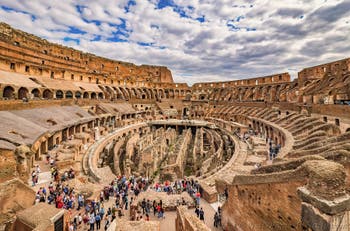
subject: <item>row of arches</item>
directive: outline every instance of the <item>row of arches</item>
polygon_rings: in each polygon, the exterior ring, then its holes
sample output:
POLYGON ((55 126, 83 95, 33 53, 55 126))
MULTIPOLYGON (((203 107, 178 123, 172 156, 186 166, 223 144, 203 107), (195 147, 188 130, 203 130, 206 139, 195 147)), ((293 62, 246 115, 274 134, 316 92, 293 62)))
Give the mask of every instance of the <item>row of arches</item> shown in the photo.
POLYGON ((275 85, 255 86, 251 87, 219 88, 208 90, 207 92, 203 91, 198 91, 194 94, 196 95, 195 99, 200 100, 228 101, 265 101, 269 102, 282 101, 286 100, 285 95, 289 88, 287 84, 279 84, 275 85))
POLYGON ((180 89, 161 89, 139 88, 133 88, 123 87, 107 86, 109 85, 101 86, 100 84, 99 88, 106 94, 106 98, 111 99, 121 99, 125 100, 132 99, 149 99, 156 100, 176 98, 188 98, 188 95, 192 95, 190 90, 180 89))
POLYGON ((82 98, 87 99, 110 99, 108 100, 117 99, 125 100, 134 99, 148 99, 157 100, 173 98, 185 98, 189 100, 191 99, 191 91, 182 89, 161 89, 139 88, 131 88, 123 87, 107 86, 98 85, 102 92, 75 91, 69 90, 57 90, 36 88, 30 89, 24 87, 16 88, 18 87, 8 86, 4 87, 2 91, 2 98, 5 99, 41 98, 46 99, 78 99, 82 98))
POLYGON ((101 92, 86 92, 66 90, 60 90, 40 89, 36 88, 29 90, 24 87, 20 87, 17 91, 14 87, 10 86, 5 86, 2 92, 2 98, 7 99, 24 99, 33 98, 54 99, 52 98, 61 99, 74 99, 72 98, 78 99, 82 98, 87 99, 104 99, 104 94, 101 92))

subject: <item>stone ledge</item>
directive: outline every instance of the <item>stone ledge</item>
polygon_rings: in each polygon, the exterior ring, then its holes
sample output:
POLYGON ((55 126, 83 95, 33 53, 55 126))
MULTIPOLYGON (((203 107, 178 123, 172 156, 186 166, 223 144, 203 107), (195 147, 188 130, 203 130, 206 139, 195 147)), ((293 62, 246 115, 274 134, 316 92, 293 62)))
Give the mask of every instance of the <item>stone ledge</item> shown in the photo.
POLYGON ((299 181, 297 180, 303 181, 307 177, 307 173, 301 166, 297 168, 298 169, 285 171, 278 173, 280 172, 266 174, 248 175, 236 175, 232 182, 233 185, 242 185, 257 184, 276 183, 287 182, 291 179, 295 180, 293 181, 299 181))
POLYGON ((317 208, 322 212, 327 214, 334 215, 345 211, 350 210, 350 197, 349 195, 345 195, 341 197, 335 199, 331 201, 324 199, 318 197, 314 195, 305 187, 300 187, 297 192, 302 201, 311 204, 317 208))

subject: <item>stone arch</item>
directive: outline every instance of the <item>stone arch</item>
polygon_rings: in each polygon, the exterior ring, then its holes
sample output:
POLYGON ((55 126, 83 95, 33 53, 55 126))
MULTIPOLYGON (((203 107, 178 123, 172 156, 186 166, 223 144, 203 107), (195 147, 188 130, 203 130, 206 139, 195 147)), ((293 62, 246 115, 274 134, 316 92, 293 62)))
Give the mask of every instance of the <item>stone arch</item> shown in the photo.
POLYGON ((238 95, 238 100, 241 101, 243 100, 243 96, 244 92, 243 88, 239 87, 241 88, 238 88, 237 95, 238 93, 237 97, 238 95))
POLYGON ((83 95, 83 97, 84 99, 89 98, 89 93, 88 92, 84 92, 83 95))
POLYGON ((344 77, 342 82, 345 83, 350 83, 350 76, 346 76, 344 77))
POLYGON ((14 98, 14 88, 10 86, 6 86, 3 91, 3 98, 12 99, 14 98))
POLYGON ((175 96, 174 90, 173 89, 169 89, 169 98, 174 98, 175 96))
POLYGON ((56 93, 56 98, 58 99, 62 99, 64 96, 63 91, 59 90, 57 90, 56 93))
POLYGON ((334 82, 335 78, 336 77, 331 77, 328 81, 329 86, 333 86, 335 81, 334 82))
POLYGON ((125 96, 119 87, 117 88, 118 87, 113 87, 113 88, 116 92, 116 98, 119 99, 125 99, 125 96))
POLYGON ((83 96, 82 95, 80 91, 76 91, 75 94, 75 98, 79 99, 83 96))
POLYGON ((18 99, 28 98, 28 94, 29 92, 27 88, 23 87, 21 87, 18 91, 18 99))
POLYGON ((125 88, 118 88, 123 96, 125 100, 126 99, 129 99, 130 97, 128 93, 125 88))
POLYGON ((131 88, 131 91, 135 98, 139 99, 140 97, 141 99, 141 92, 140 94, 141 90, 138 88, 131 88))
POLYGON ((33 97, 38 98, 40 98, 40 93, 39 89, 35 88, 31 91, 31 95, 32 93, 33 97))
POLYGON ((52 99, 53 97, 52 91, 48 90, 50 89, 45 89, 43 93, 43 98, 46 99, 52 99))
POLYGON ((148 93, 149 97, 149 99, 154 99, 154 95, 151 89, 145 89, 145 92, 148 93))
POLYGON ((175 92, 174 96, 176 97, 174 98, 179 98, 180 97, 180 93, 178 89, 176 89, 175 92))
POLYGON ((91 95, 91 99, 97 99, 97 94, 94 92, 92 92, 91 95))
POLYGON ((303 85, 305 87, 311 83, 311 81, 309 80, 307 81, 305 81, 303 85))
POLYGON ((159 97, 157 89, 156 89, 151 90, 150 88, 150 91, 152 91, 153 98, 156 100, 159 100, 159 97))
POLYGON ((191 100, 192 97, 191 93, 186 93, 185 100, 189 100, 187 101, 191 100))
POLYGON ((164 92, 165 98, 167 98, 168 100, 169 96, 169 90, 167 89, 166 88, 164 92))
POLYGON ((142 95, 144 91, 144 89, 137 88, 135 89, 137 97, 141 98, 142 95))
POLYGON ((98 92, 98 99, 104 99, 104 95, 101 91, 99 94, 98 92))
POLYGON ((126 93, 127 91, 128 97, 129 99, 134 98, 135 98, 135 95, 131 93, 133 92, 129 90, 131 89, 125 88, 126 93))
POLYGON ((158 92, 159 97, 161 98, 165 98, 165 95, 163 89, 159 89, 158 92))
POLYGON ((350 127, 346 129, 346 132, 350 132, 350 127))
POLYGON ((274 101, 278 101, 279 97, 280 89, 281 89, 281 85, 278 85, 274 86, 271 90, 271 100, 274 101))
POLYGON ((268 86, 266 89, 265 96, 265 101, 270 102, 271 100, 271 92, 272 86, 268 86))
POLYGON ((73 94, 72 91, 66 91, 65 96, 66 99, 72 99, 73 98, 73 94))
POLYGON ((144 88, 142 89, 140 89, 140 98, 143 99, 150 99, 151 98, 148 91, 144 88))
POLYGON ((107 86, 105 86, 106 93, 108 94, 108 98, 110 99, 114 98, 116 94, 115 93, 115 92, 111 87, 107 86))
POLYGON ((254 87, 248 88, 249 87, 245 88, 245 93, 244 91, 245 96, 245 100, 252 101, 254 96, 254 90, 253 92, 254 87))

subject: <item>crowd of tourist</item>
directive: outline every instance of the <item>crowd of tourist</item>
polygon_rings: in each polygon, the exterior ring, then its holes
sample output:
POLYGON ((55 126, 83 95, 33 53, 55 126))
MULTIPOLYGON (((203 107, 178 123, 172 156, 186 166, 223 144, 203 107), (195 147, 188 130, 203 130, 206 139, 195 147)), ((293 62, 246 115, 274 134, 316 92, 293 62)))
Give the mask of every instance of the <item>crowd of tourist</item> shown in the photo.
MULTIPOLYGON (((51 174, 52 180, 47 187, 43 186, 39 188, 36 194, 35 203, 46 203, 51 204, 60 209, 66 209, 70 218, 69 231, 81 230, 82 228, 90 230, 107 230, 109 226, 117 216, 122 217, 125 211, 130 210, 130 204, 135 211, 134 215, 129 216, 131 220, 142 220, 149 221, 151 214, 158 219, 165 219, 165 210, 162 200, 156 201, 157 200, 143 199, 139 204, 135 203, 140 193, 148 189, 158 192, 165 192, 169 194, 179 194, 186 191, 194 200, 196 205, 196 213, 200 220, 204 221, 204 212, 203 208, 199 208, 201 195, 199 191, 199 186, 198 182, 192 179, 183 179, 172 182, 169 181, 152 183, 146 178, 140 178, 121 176, 118 177, 102 189, 96 199, 89 199, 86 195, 76 192, 75 188, 71 186, 69 180, 75 177, 75 171, 71 168, 66 171, 59 171, 56 165, 48 162, 51 168, 51 174), (105 208, 107 200, 112 206, 105 208)), ((33 172, 32 177, 33 185, 37 184, 40 171, 39 164, 33 172)), ((178 205, 187 205, 187 202, 182 197, 182 201, 177 202, 178 205)), ((219 224, 219 217, 217 214, 214 218, 214 225, 219 224)))
POLYGON ((194 196, 199 190, 199 186, 198 181, 192 180, 194 179, 189 179, 183 178, 185 179, 180 179, 173 182, 167 181, 166 181, 162 184, 158 182, 154 184, 153 188, 150 188, 158 192, 166 192, 169 194, 180 194, 185 191, 188 192, 191 197, 195 197, 194 196))

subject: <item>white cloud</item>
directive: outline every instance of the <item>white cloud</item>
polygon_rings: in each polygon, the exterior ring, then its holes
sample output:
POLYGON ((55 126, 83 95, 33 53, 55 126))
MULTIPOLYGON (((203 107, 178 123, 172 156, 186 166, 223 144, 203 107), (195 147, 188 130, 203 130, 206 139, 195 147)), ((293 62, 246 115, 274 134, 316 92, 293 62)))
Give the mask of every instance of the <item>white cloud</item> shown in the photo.
POLYGON ((173 72, 175 81, 181 82, 216 81, 252 77, 288 71, 293 74, 304 67, 343 58, 349 56, 350 28, 350 3, 345 0, 310 0, 274 1, 262 0, 238 1, 224 0, 173 0, 175 5, 157 9, 158 0, 138 1, 130 5, 128 0, 103 0, 95 1, 89 0, 43 1, 1 0, 0 20, 27 32, 89 52, 110 58, 142 64, 167 65, 173 72), (79 46, 71 41, 65 42, 64 37, 80 39, 79 46), (195 19, 203 17, 206 21, 202 22, 195 19), (71 28, 76 28, 75 33, 71 33, 71 28), (76 33, 84 30, 84 35, 76 33), (101 41, 91 41, 99 37, 101 41), (127 40, 118 42, 117 38, 127 40), (139 44, 147 44, 152 46, 143 46, 139 44))

